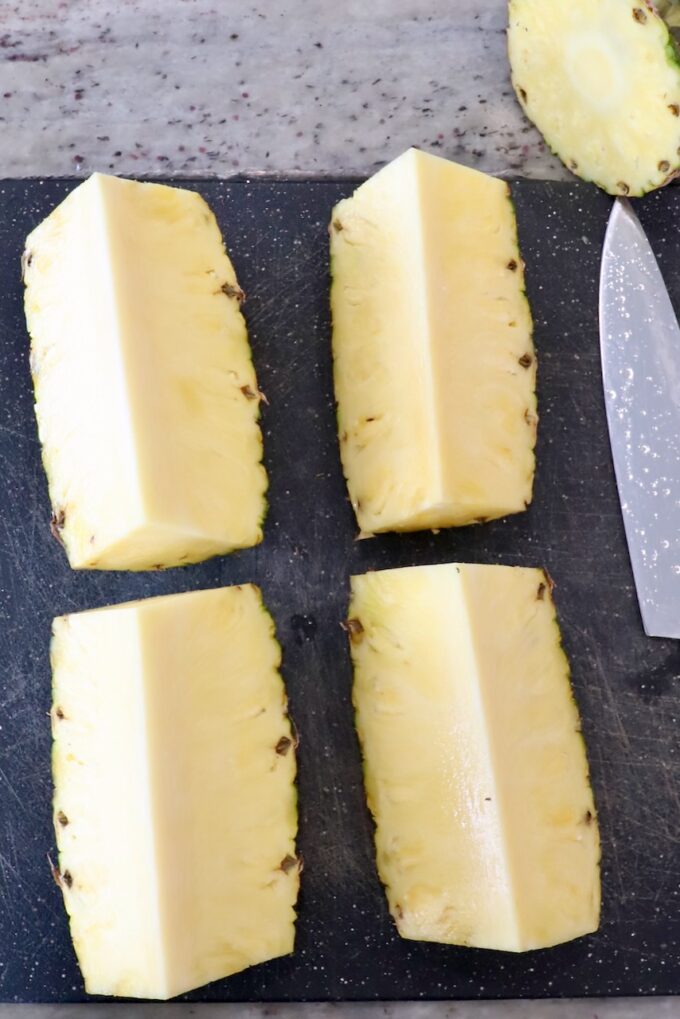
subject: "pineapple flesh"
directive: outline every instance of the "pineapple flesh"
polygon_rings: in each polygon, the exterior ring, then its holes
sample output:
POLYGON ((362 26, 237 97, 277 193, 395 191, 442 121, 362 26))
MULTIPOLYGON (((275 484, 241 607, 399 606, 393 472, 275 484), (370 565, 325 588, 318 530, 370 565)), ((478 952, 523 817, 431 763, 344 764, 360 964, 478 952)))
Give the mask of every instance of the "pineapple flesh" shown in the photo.
POLYGON ((530 310, 523 288, 523 264, 519 254, 515 216, 507 183, 413 148, 385 167, 335 207, 330 225, 334 372, 341 456, 351 500, 362 532, 403 531, 470 524, 524 510, 532 498, 536 428, 535 361, 530 310))
POLYGON ((508 43, 513 85, 524 111, 541 132, 550 148, 576 175, 593 182, 612 195, 640 196, 668 182, 680 169, 680 56, 670 28, 678 23, 678 6, 669 2, 656 6, 644 0, 509 0, 508 43))
POLYGON ((52 645, 54 820, 59 852, 58 878, 70 918, 71 933, 88 993, 164 999, 292 951, 299 876, 296 854, 295 749, 279 667, 280 653, 272 622, 255 587, 249 585, 161 597, 62 617, 54 621, 52 645))
POLYGON ((196 192, 96 174, 75 189, 28 237, 24 259, 25 300, 38 424, 54 514, 53 525, 74 568, 145 569, 182 565, 260 542, 267 481, 262 462, 262 442, 258 419, 259 396, 240 301, 242 295, 212 212, 196 192))
POLYGON ((353 577, 349 629, 355 674, 353 694, 358 732, 363 750, 367 799, 374 818, 378 868, 398 930, 404 938, 517 952, 551 946, 597 930, 599 914, 599 836, 584 746, 547 576, 541 570, 515 567, 447 564, 375 572, 353 577))

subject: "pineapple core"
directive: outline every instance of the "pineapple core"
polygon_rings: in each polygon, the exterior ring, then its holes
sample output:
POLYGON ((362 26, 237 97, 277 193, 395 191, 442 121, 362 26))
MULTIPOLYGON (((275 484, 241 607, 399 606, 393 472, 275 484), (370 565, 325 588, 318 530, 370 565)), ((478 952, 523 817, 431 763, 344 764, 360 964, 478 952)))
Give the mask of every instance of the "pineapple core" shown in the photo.
POLYGON ((353 577, 349 629, 355 673, 353 694, 357 727, 364 755, 367 799, 375 820, 378 868, 399 933, 405 938, 518 952, 551 946, 597 930, 599 915, 599 837, 585 751, 547 577, 540 569, 448 564, 375 572, 353 577))
POLYGON ((156 598, 57 618, 52 631, 54 820, 59 850, 58 877, 70 918, 71 933, 88 993, 165 999, 293 950, 298 868, 296 856, 295 749, 279 667, 280 651, 258 589, 249 585, 156 598))
POLYGON ((361 530, 368 533, 465 525, 524 510, 531 500, 536 430, 535 363, 530 310, 523 288, 523 265, 519 254, 515 217, 507 182, 411 149, 375 175, 335 207, 330 225, 334 372, 341 456, 351 499, 361 530))
POLYGON ((73 191, 28 237, 24 259, 25 299, 38 423, 54 515, 52 528, 62 540, 73 568, 144 569, 181 565, 260 542, 266 485, 258 417, 259 396, 240 304, 241 293, 214 217, 202 198, 194 192, 96 174, 73 191))

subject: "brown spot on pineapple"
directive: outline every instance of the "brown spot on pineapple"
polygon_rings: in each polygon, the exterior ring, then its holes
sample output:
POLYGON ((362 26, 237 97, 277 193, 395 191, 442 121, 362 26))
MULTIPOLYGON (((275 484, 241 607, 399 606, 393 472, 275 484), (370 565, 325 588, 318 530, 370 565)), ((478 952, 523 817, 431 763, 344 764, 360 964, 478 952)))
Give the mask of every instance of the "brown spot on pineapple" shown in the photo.
POLYGON ((550 594, 555 589, 555 583, 548 570, 544 568, 543 572, 550 594))
POLYGON ((533 358, 531 354, 525 352, 518 360, 519 365, 527 370, 533 362, 533 358))
POLYGON ((543 582, 541 582, 538 587, 537 592, 537 600, 544 600, 545 593, 546 589, 546 584, 543 582))
POLYGON ((521 98, 524 103, 528 102, 527 101, 527 93, 525 89, 521 87, 518 87, 518 91, 521 98))
POLYGON ((590 826, 593 822, 594 818, 593 812, 589 809, 584 813, 583 822, 586 826, 590 826))
POLYGON ((509 271, 515 272, 518 268, 518 264, 517 260, 513 258, 507 263, 507 267, 509 271))
POLYGON ((337 219, 332 219, 332 228, 337 232, 341 232, 344 228, 343 224, 337 219))
POLYGON ((531 427, 535 427, 537 424, 537 418, 535 414, 528 408, 526 408, 524 414, 524 418, 527 424, 531 427))
POLYGON ((395 917, 400 920, 403 919, 404 914, 402 907, 400 903, 395 903, 394 909, 395 917))
POLYGON ((63 547, 64 545, 61 531, 62 532, 65 526, 66 516, 64 508, 59 509, 54 511, 50 521, 50 531, 52 535, 63 547))
POLYGON ((33 253, 25 249, 21 257, 21 277, 22 281, 25 281, 27 268, 29 268, 32 262, 33 257, 33 253))
POLYGON ((53 862, 48 853, 47 858, 51 873, 54 880, 58 887, 63 891, 64 887, 71 888, 73 884, 73 879, 71 873, 67 870, 62 873, 58 867, 53 862))
POLYGON ((63 709, 59 706, 58 705, 55 709, 54 713, 57 719, 62 720, 66 717, 65 716, 63 709))
POLYGON ((57 814, 57 821, 62 827, 66 827, 69 823, 68 817, 66 816, 64 812, 60 810, 57 814))
POLYGON ((647 15, 645 11, 641 8, 633 8, 632 15, 635 21, 641 24, 645 23, 647 20, 647 15))
POLYGON ((275 747, 275 751, 277 755, 283 756, 287 754, 289 750, 293 743, 290 737, 286 736, 282 736, 277 743, 275 747))
POLYGON ((668 108, 674 117, 680 117, 680 105, 676 104, 677 103, 668 104, 668 108))
POLYGON ((281 862, 279 868, 284 874, 288 874, 293 868, 298 867, 301 869, 300 862, 297 858, 289 854, 287 854, 281 862))
POLYGON ((575 171, 578 169, 578 165, 577 161, 572 158, 573 159, 570 159, 568 163, 569 169, 573 170, 571 171, 575 171))
POLYGON ((358 618, 351 618, 340 623, 343 630, 348 633, 350 641, 355 644, 360 643, 363 638, 364 630, 363 624, 361 622, 358 618))
POLYGON ((340 442, 345 444, 348 440, 348 434, 346 430, 344 430, 340 438, 340 442))
POLYGON ((622 181, 619 181, 616 186, 621 194, 625 196, 630 193, 630 188, 628 184, 622 181))
POLYGON ((163 564, 158 563, 152 565, 151 569, 156 570, 158 571, 163 569, 163 564))
POLYGON ((240 390, 248 400, 257 400, 269 406, 269 402, 264 393, 259 390, 255 390, 248 384, 240 387, 240 390))
POLYGON ((658 163, 658 168, 660 172, 667 173, 670 169, 670 164, 667 160, 663 160, 658 163))
POLYGON ((95 535, 91 535, 89 539, 89 543, 92 544, 96 543, 95 542, 95 535))
POLYGON ((220 288, 220 292, 231 298, 235 298, 239 304, 245 301, 246 296, 243 290, 238 285, 234 285, 228 282, 224 282, 220 288))

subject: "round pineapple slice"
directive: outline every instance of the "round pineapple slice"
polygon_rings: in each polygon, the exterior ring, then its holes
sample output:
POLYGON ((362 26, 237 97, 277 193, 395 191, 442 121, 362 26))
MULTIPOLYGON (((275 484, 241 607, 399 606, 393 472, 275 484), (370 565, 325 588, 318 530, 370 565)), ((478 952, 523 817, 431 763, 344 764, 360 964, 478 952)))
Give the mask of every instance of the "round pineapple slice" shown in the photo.
POLYGON ((585 180, 592 181, 611 194, 639 196, 661 186, 680 173, 680 53, 669 28, 680 19, 677 3, 667 0, 655 7, 649 0, 509 0, 508 43, 513 85, 525 112, 543 134, 548 145, 570 170, 585 180))

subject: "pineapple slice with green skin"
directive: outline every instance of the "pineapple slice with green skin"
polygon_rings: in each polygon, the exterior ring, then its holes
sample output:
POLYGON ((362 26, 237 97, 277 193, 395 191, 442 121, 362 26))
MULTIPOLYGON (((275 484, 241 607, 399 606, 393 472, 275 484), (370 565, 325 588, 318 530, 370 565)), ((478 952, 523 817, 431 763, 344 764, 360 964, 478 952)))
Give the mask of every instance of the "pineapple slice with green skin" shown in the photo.
POLYGON ((680 55, 670 29, 679 23, 676 4, 655 5, 643 0, 509 0, 508 46, 514 89, 525 112, 541 132, 550 148, 574 173, 614 195, 640 196, 663 185, 680 172, 680 55), (658 8, 669 18, 667 24, 658 8))
POLYGON ((519 254, 515 217, 507 183, 413 148, 385 167, 334 209, 330 228, 334 374, 341 456, 351 500, 362 532, 369 533, 465 525, 524 510, 532 496, 536 428, 535 361, 531 315, 523 287, 523 265, 519 254))
POLYGON ((280 653, 272 622, 255 587, 250 585, 161 597, 57 618, 52 632, 54 820, 59 850, 58 879, 69 915, 73 941, 88 993, 165 999, 293 950, 295 909, 299 880, 296 846, 295 746, 279 669, 280 653))
POLYGON ((260 542, 267 481, 262 460, 258 391, 240 304, 241 293, 214 216, 202 198, 194 192, 96 174, 73 191, 28 237, 24 259, 25 299, 38 423, 54 515, 53 530, 64 544, 72 568, 145 569, 182 565, 260 542))
POLYGON ((348 627, 355 673, 353 693, 357 728, 363 750, 367 799, 374 818, 378 868, 399 933, 405 938, 518 952, 551 946, 596 930, 600 913, 599 838, 585 750, 547 576, 540 570, 515 567, 448 564, 383 571, 353 577, 348 627))

